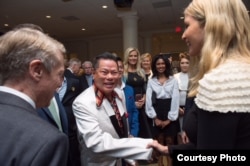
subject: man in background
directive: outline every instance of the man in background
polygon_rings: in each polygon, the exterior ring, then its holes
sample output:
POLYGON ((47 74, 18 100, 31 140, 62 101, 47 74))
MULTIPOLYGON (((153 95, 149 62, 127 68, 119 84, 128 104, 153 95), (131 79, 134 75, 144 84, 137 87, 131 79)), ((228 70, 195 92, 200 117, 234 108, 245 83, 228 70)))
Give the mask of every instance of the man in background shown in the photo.
POLYGON ((62 85, 59 89, 58 92, 62 103, 64 107, 67 114, 68 122, 68 128, 69 148, 69 158, 70 166, 79 166, 81 165, 80 160, 80 147, 78 139, 78 135, 76 123, 72 108, 72 104, 76 97, 86 88, 87 84, 87 81, 84 85, 81 79, 78 75, 81 65, 81 61, 77 58, 72 58, 69 60, 68 67, 64 73, 64 79, 62 85))
POLYGON ((85 61, 84 63, 83 61, 82 67, 84 71, 83 77, 84 76, 86 78, 88 85, 88 87, 92 86, 93 82, 93 75, 92 77, 93 71, 93 66, 91 61, 85 61))
POLYGON ((121 58, 117 56, 117 60, 119 72, 120 75, 118 81, 118 88, 122 90, 125 96, 126 109, 128 114, 129 130, 129 137, 136 137, 138 136, 139 128, 139 122, 138 115, 139 117, 139 112, 136 107, 135 103, 134 94, 133 88, 131 86, 127 85, 123 82, 123 75, 124 67, 123 62, 121 58))
POLYGON ((77 78, 77 76, 80 70, 81 65, 81 61, 77 58, 71 58, 68 63, 69 66, 66 68, 65 73, 64 72, 65 77, 77 78))

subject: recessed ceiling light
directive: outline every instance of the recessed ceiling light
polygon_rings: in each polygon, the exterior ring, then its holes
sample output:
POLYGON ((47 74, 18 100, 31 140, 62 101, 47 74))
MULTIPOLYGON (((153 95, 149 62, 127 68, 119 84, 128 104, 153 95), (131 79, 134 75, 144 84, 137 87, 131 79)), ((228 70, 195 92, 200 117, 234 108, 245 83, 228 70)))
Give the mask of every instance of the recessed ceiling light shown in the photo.
POLYGON ((4 24, 5 27, 8 27, 10 25, 8 24, 4 24))
POLYGON ((87 29, 83 28, 80 30, 84 31, 87 29))
POLYGON ((51 16, 47 15, 46 18, 51 18, 51 16))
POLYGON ((183 15, 181 18, 180 16, 180 19, 184 19, 183 15))
POLYGON ((103 5, 102 8, 105 9, 109 7, 107 5, 103 5))

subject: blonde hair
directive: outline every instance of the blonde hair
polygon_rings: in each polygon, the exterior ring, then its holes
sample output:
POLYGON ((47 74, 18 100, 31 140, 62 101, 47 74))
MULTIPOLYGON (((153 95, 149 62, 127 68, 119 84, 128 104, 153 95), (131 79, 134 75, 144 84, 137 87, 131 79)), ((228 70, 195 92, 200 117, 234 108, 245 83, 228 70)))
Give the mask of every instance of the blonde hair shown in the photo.
POLYGON ((141 58, 141 63, 143 59, 148 58, 149 58, 152 63, 152 57, 150 53, 144 53, 142 54, 140 60, 141 58))
POLYGON ((146 79, 145 75, 141 67, 140 53, 138 49, 133 47, 130 47, 126 49, 124 55, 124 76, 125 80, 127 80, 128 74, 128 70, 129 66, 128 62, 129 56, 132 51, 136 51, 138 56, 137 60, 136 69, 137 74, 143 78, 145 81, 146 79))
POLYGON ((200 22, 200 26, 204 28, 204 43, 202 48, 200 57, 191 58, 190 65, 198 66, 197 72, 194 77, 191 78, 191 84, 189 94, 190 98, 197 94, 197 89, 199 85, 198 81, 203 78, 204 74, 208 73, 210 71, 215 68, 221 63, 223 63, 226 59, 231 58, 249 63, 250 63, 250 22, 248 13, 246 8, 241 0, 193 0, 185 10, 184 15, 190 16, 200 22))
MULTIPOLYGON (((143 69, 142 62, 144 59, 149 58, 150 64, 153 62, 152 61, 152 57, 150 53, 143 53, 141 56, 140 61, 142 69, 143 69)), ((151 65, 150 65, 150 69, 151 69, 151 65)))

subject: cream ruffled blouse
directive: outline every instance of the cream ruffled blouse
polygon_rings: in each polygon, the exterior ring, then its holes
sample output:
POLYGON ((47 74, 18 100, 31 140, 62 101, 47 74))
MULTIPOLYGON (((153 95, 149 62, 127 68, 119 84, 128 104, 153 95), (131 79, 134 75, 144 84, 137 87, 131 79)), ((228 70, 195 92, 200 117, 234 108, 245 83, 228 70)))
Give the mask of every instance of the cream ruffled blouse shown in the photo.
POLYGON ((200 109, 206 110, 211 112, 216 111, 224 113, 231 112, 250 112, 250 64, 237 61, 229 60, 214 69, 210 72, 204 75, 204 76, 199 82, 198 93, 196 97, 195 102, 200 109))

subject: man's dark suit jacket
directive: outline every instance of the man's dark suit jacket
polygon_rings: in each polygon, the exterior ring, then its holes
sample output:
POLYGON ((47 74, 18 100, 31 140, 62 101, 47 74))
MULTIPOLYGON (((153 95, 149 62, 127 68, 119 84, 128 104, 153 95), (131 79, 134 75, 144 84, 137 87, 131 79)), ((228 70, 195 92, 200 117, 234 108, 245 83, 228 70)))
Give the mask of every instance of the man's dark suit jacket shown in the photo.
POLYGON ((81 89, 82 87, 82 91, 86 90, 89 86, 86 78, 85 75, 83 75, 79 77, 81 86, 82 86, 81 89))
POLYGON ((79 92, 80 90, 79 94, 80 93, 89 87, 87 80, 85 76, 86 75, 81 76, 77 76, 72 73, 69 69, 66 69, 64 73, 64 76, 67 78, 73 78, 78 80, 79 82, 79 89, 80 87, 79 92))
POLYGON ((83 91, 80 79, 73 74, 70 70, 66 69, 64 75, 66 78, 67 86, 66 91, 62 99, 62 103, 66 111, 68 119, 68 129, 69 143, 70 141, 69 147, 69 151, 70 161, 72 164, 72 166, 79 166, 81 165, 80 160, 80 147, 78 139, 77 129, 75 117, 73 113, 72 106, 73 102, 78 95, 83 91))
POLYGON ((66 71, 65 69, 65 75, 67 84, 66 91, 61 101, 66 111, 68 119, 68 131, 69 137, 75 137, 77 132, 77 129, 75 119, 72 108, 72 104, 75 99, 82 91, 79 79, 75 76, 67 69, 66 71))
POLYGON ((1 166, 8 166, 12 165, 21 166, 64 166, 67 164, 68 146, 68 141, 67 136, 49 124, 38 116, 36 111, 28 102, 17 96, 12 94, 0 91, 0 148, 0 160, 1 166))
POLYGON ((64 75, 67 79, 69 77, 73 78, 77 78, 77 76, 72 73, 69 69, 65 69, 64 74, 64 75))
MULTIPOLYGON (((64 134, 68 135, 68 121, 66 112, 63 105, 62 104, 59 98, 58 92, 57 94, 56 92, 54 96, 57 103, 59 114, 61 122, 62 129, 64 134)), ((59 129, 59 127, 53 117, 49 109, 47 108, 49 107, 45 107, 37 109, 38 114, 40 117, 48 122, 59 129)))

